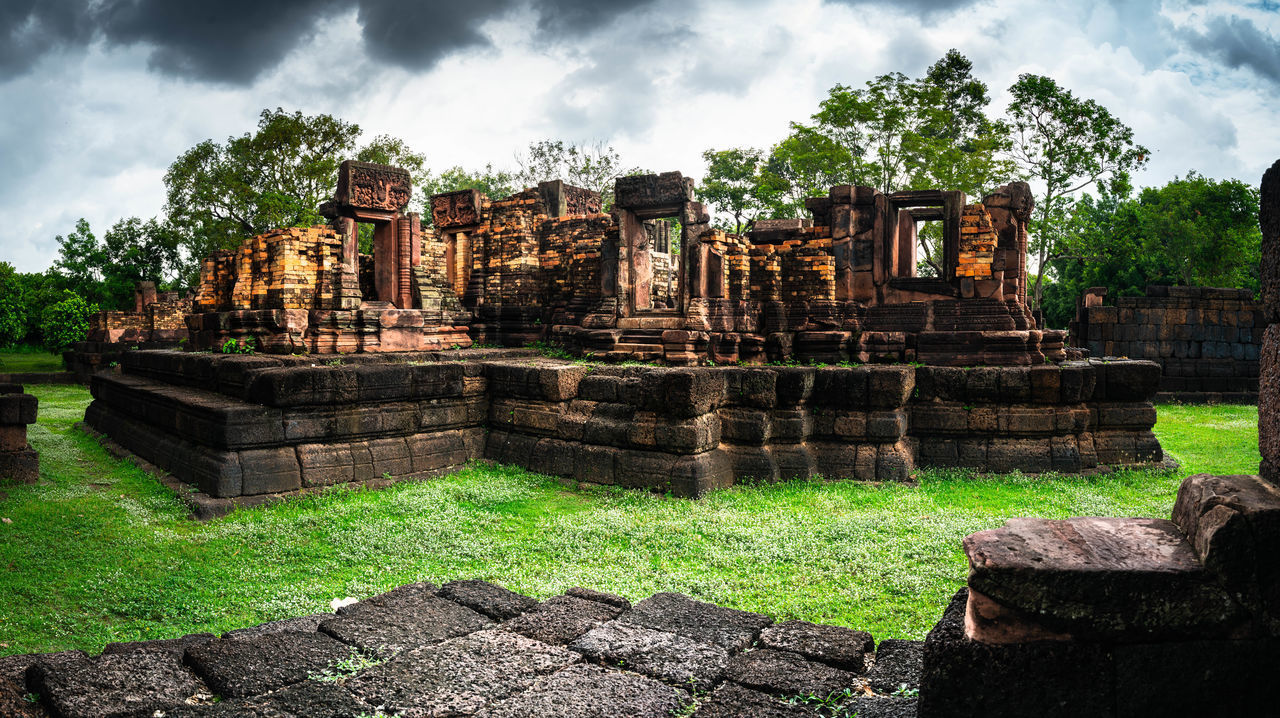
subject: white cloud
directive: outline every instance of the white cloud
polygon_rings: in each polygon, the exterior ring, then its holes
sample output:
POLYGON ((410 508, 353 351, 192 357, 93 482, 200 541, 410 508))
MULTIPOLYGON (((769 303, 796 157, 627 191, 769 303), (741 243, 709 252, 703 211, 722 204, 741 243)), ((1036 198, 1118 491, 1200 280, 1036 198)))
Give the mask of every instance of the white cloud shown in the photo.
POLYGON ((1069 3, 1022 0, 923 2, 910 7, 880 2, 661 0, 586 19, 583 25, 557 25, 555 18, 576 18, 569 3, 557 5, 559 15, 540 13, 534 5, 497 2, 484 22, 469 24, 478 39, 422 69, 390 52, 370 58, 355 8, 328 15, 277 60, 241 84, 213 83, 154 70, 151 46, 110 44, 100 38, 77 48, 70 39, 32 61, 26 73, 0 81, 7 112, 0 116, 0 215, 10 218, 0 257, 24 271, 44 270, 56 255, 55 234, 66 234, 81 215, 100 233, 121 216, 154 216, 164 205, 163 172, 175 157, 198 142, 252 131, 261 109, 276 107, 334 114, 376 134, 398 135, 426 154, 431 167, 511 165, 514 152, 543 137, 611 140, 628 164, 700 175, 704 148, 769 145, 785 136, 789 121, 807 119, 832 84, 858 85, 878 74, 897 70, 915 76, 952 46, 968 56, 991 89, 994 113, 1004 110, 1007 88, 1022 71, 1047 74, 1079 95, 1096 99, 1134 128, 1136 139, 1156 151, 1148 168, 1135 179, 1141 184, 1160 184, 1193 168, 1208 175, 1255 181, 1280 152, 1273 122, 1280 110, 1275 83, 1266 76, 1266 42, 1280 31, 1280 15, 1255 7, 1214 2, 1069 3), (1194 41, 1223 26, 1250 42, 1229 55, 1194 41))

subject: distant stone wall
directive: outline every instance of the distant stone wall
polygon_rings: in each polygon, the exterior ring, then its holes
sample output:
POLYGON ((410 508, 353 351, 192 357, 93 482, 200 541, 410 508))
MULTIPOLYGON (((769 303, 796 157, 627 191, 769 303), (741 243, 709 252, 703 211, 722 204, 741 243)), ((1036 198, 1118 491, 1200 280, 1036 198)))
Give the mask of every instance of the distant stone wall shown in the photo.
POLYGON ((851 367, 725 367, 683 368, 591 366, 537 358, 515 350, 409 354, 379 359, 359 356, 319 366, 313 357, 241 356, 160 351, 131 352, 122 357, 122 373, 95 375, 86 422, 136 454, 218 499, 291 493, 337 484, 424 476, 456 469, 472 458, 489 458, 580 481, 661 490, 691 497, 747 479, 767 481, 809 477, 906 480, 918 466, 964 466, 986 471, 1077 472, 1099 466, 1157 462, 1164 456, 1151 430, 1156 418, 1151 403, 1160 371, 1152 362, 1071 362, 1033 367, 959 368, 886 365, 851 367))
POLYGON ((1260 350, 1264 325, 1262 308, 1249 290, 1200 287, 1176 287, 1148 286, 1145 297, 1118 297, 1113 307, 1101 304, 1106 289, 1087 291, 1071 327, 1071 345, 1088 349, 1093 357, 1115 356, 1156 361, 1163 366, 1159 400, 1257 402, 1260 350))

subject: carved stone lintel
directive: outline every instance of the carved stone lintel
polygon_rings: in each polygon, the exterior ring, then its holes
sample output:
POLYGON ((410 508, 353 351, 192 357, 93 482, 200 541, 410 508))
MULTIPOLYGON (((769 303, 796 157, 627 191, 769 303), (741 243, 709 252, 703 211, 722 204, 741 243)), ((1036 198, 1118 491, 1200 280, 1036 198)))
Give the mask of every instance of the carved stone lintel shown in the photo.
POLYGON ((340 165, 338 185, 334 200, 338 210, 368 210, 394 213, 403 209, 408 203, 412 193, 411 177, 407 170, 392 166, 348 160, 340 165))
POLYGON ((480 223, 481 209, 480 193, 476 190, 470 189, 431 196, 430 201, 433 223, 437 229, 468 226, 480 223))

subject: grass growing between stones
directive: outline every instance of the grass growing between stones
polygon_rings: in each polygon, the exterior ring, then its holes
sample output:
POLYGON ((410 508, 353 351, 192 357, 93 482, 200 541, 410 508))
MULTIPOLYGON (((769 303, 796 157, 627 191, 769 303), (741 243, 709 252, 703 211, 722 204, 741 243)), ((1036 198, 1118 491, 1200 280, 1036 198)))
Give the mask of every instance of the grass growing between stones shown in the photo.
POLYGON ((1253 472, 1258 463, 1254 407, 1162 407, 1158 435, 1185 467, 1177 472, 1126 471, 1099 477, 976 477, 961 471, 921 471, 918 487, 811 481, 740 487, 695 501, 606 488, 573 489, 519 469, 476 465, 444 479, 400 484, 384 491, 341 490, 195 524, 173 495, 131 463, 114 460, 97 443, 74 428, 90 398, 83 387, 39 386, 40 423, 30 428, 31 441, 41 453, 42 481, 36 486, 0 486, 0 557, 0 654, 80 648, 94 652, 110 641, 174 637, 198 631, 216 632, 323 610, 333 598, 368 596, 411 581, 484 578, 541 598, 579 584, 637 598, 668 589, 731 607, 870 630, 878 638, 924 636, 967 573, 959 541, 966 533, 998 526, 1007 516, 1131 515, 1168 516, 1180 478, 1196 471, 1253 472))

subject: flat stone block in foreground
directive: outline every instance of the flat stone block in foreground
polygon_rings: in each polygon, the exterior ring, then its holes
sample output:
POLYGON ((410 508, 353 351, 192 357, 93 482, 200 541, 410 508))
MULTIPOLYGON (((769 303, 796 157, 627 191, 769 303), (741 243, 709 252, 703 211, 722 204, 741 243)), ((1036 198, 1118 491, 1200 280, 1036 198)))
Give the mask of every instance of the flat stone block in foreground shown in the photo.
POLYGON ((663 631, 631 625, 623 621, 612 621, 589 632, 570 645, 571 649, 582 654, 590 661, 607 665, 624 666, 628 669, 678 686, 693 687, 698 690, 708 690, 720 677, 729 659, 727 652, 722 648, 663 631))
POLYGON ((659 593, 637 604, 626 616, 626 621, 633 624, 677 634, 697 641, 713 644, 732 651, 745 649, 758 637, 763 629, 773 623, 772 617, 726 608, 695 600, 677 593, 659 593))
POLYGON ((968 635, 987 642, 1010 642, 1046 637, 1055 632, 1077 638, 1121 638, 1129 642, 1156 637, 1222 635, 1243 617, 1239 606, 1213 581, 1174 522, 1156 519, 1087 517, 1062 520, 1011 518, 1002 528, 974 533, 963 540, 970 563, 969 588, 979 596, 970 601, 968 635))
POLYGON ((320 623, 320 630, 363 651, 386 658, 401 652, 476 631, 493 623, 488 618, 456 603, 436 596, 432 584, 420 583, 401 587, 390 592, 340 609, 339 616, 320 623))
POLYGON ((125 655, 108 655, 85 660, 54 670, 37 663, 28 679, 28 685, 61 718, 114 718, 181 705, 203 693, 205 689, 196 678, 174 655, 166 653, 136 653, 125 655))
POLYGON ((185 662, 204 678, 209 687, 222 696, 237 698, 261 694, 299 682, 333 667, 339 661, 350 657, 354 649, 323 633, 286 631, 245 638, 220 639, 187 648, 185 662))
POLYGON ((867 657, 874 649, 874 641, 869 633, 840 627, 816 624, 803 621, 789 621, 768 627, 761 633, 760 646, 796 653, 809 659, 819 661, 844 670, 860 673, 864 670, 867 657))
POLYGON ((667 718, 691 701, 687 695, 679 690, 642 676, 614 671, 591 665, 578 665, 560 672, 540 682, 526 692, 477 714, 481 718, 547 718, 554 715, 560 718, 667 718))
POLYGON ((564 648, 546 644, 504 631, 487 630, 406 652, 386 663, 369 670, 348 684, 349 689, 371 705, 380 705, 397 714, 416 715, 470 715, 491 703, 528 688, 540 677, 567 667, 580 660, 578 655, 564 648))

